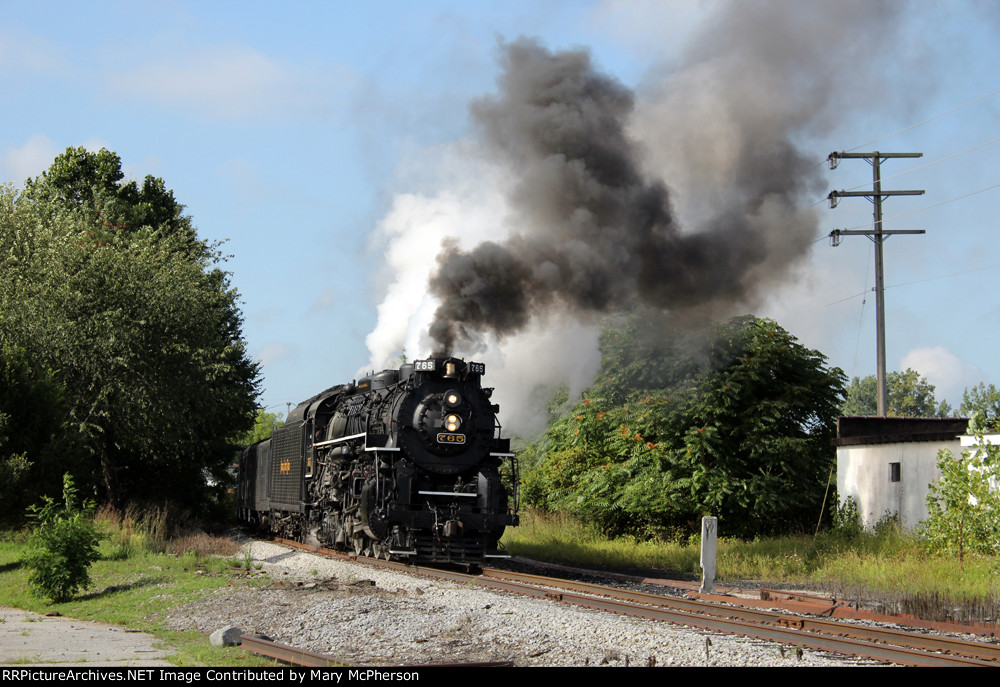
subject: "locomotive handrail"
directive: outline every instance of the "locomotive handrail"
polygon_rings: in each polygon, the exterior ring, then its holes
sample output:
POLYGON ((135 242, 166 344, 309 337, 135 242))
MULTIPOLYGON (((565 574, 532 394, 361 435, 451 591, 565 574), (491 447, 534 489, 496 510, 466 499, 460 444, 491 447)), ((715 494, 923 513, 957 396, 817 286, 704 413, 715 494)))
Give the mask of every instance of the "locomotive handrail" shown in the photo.
POLYGON ((321 448, 326 446, 344 442, 368 436, 365 432, 353 435, 347 436, 312 444, 314 448, 321 448))

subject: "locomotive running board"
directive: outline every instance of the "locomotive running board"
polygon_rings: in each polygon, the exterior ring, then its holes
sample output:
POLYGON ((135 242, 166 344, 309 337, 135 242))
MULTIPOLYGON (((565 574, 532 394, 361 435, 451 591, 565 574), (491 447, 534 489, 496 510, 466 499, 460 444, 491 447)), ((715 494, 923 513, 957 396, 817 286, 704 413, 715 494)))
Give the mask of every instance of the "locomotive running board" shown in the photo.
POLYGON ((459 496, 476 498, 479 495, 476 493, 470 493, 448 492, 426 491, 418 491, 419 496, 420 495, 447 496, 459 496))

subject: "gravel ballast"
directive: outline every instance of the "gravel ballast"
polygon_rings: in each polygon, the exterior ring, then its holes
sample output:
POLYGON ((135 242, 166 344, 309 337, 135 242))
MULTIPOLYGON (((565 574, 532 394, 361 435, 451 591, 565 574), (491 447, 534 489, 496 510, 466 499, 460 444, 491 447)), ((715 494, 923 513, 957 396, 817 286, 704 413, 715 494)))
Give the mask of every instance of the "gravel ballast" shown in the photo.
POLYGON ((262 634, 281 643, 329 655, 357 666, 381 666, 501 661, 511 661, 517 666, 832 666, 859 665, 859 661, 781 645, 644 620, 455 583, 328 558, 265 542, 253 542, 249 552, 274 583, 259 589, 235 585, 197 603, 177 608, 168 621, 175 629, 196 629, 207 635, 223 626, 236 625, 246 634, 262 634))

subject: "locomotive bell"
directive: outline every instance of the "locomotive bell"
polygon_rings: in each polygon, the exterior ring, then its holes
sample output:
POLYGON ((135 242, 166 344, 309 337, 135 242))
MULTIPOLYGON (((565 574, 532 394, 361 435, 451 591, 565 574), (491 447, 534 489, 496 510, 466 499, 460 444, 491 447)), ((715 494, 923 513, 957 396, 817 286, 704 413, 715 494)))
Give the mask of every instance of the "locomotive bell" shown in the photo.
POLYGON ((454 519, 444 522, 444 537, 457 537, 461 536, 463 526, 461 521, 454 519))

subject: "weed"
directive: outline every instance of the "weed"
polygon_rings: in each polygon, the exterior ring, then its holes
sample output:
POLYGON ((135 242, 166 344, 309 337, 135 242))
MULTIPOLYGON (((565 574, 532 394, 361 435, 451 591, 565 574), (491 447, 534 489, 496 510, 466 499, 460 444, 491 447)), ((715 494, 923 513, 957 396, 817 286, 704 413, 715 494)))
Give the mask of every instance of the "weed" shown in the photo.
POLYGON ((31 571, 28 582, 33 593, 40 597, 46 597, 56 602, 68 601, 78 590, 86 588, 90 581, 88 570, 92 563, 99 558, 98 548, 99 536, 97 529, 90 517, 93 507, 93 503, 85 501, 79 508, 76 502, 77 491, 68 472, 64 477, 62 505, 57 505, 54 499, 46 496, 42 507, 30 506, 28 516, 37 523, 28 545, 28 551, 22 561, 31 571))
POLYGON ((12 664, 20 664, 37 665, 42 664, 43 660, 41 654, 35 653, 37 654, 24 655, 16 657, 9 662, 12 664))

